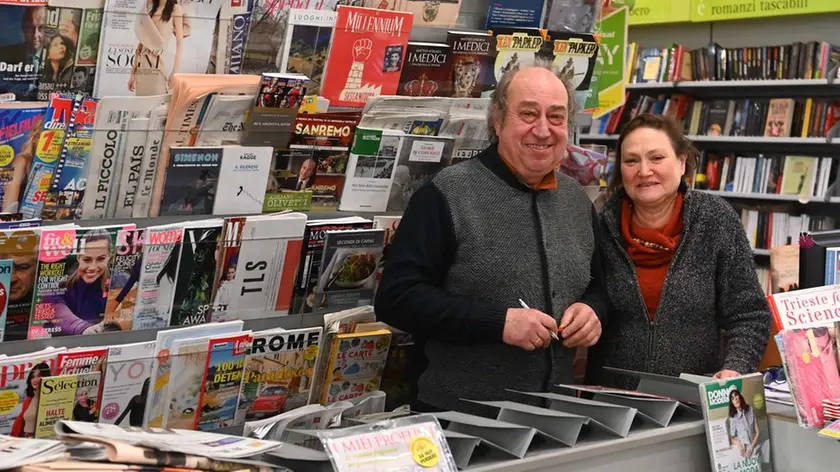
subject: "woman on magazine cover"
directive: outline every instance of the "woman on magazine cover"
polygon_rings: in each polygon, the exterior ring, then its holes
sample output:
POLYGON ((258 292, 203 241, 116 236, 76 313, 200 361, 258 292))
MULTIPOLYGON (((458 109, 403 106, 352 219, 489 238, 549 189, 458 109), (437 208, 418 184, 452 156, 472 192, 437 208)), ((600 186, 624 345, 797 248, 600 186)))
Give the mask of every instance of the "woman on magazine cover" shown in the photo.
POLYGON ((138 395, 133 396, 129 401, 125 409, 114 423, 116 425, 121 425, 121 424, 127 415, 129 418, 129 425, 133 427, 142 427, 145 408, 150 382, 150 378, 145 378, 141 391, 138 395))
POLYGON ((39 397, 39 391, 42 378, 51 376, 51 372, 48 364, 43 361, 33 366, 28 375, 26 385, 25 396, 21 413, 16 419, 13 424, 11 432, 11 436, 16 437, 34 437, 36 426, 39 397))
POLYGON ((66 281, 64 295, 45 297, 44 303, 49 303, 55 311, 55 322, 49 323, 54 327, 60 328, 53 336, 63 336, 83 334, 94 334, 103 332, 104 325, 103 316, 105 312, 107 299, 103 294, 107 292, 110 279, 110 262, 113 250, 111 236, 108 231, 99 229, 88 232, 84 237, 84 249, 76 256, 77 264, 76 268, 66 281))
POLYGON ((753 408, 746 401, 738 389, 733 389, 730 394, 728 426, 729 430, 730 442, 733 446, 736 446, 741 457, 745 458, 756 457, 763 461, 764 452, 763 450, 766 445, 761 443, 760 430, 759 423, 753 408))
POLYGON ((4 188, 2 204, 2 212, 13 213, 18 212, 21 196, 24 192, 28 182, 28 178, 43 128, 43 117, 39 117, 33 121, 33 125, 29 132, 29 138, 22 147, 20 151, 12 160, 12 179, 4 184, 4 188))
POLYGON ((68 38, 62 35, 58 34, 51 39, 48 45, 46 53, 46 59, 42 76, 42 80, 63 85, 68 85, 72 77, 75 58, 75 44, 68 38))
POLYGON ((183 40, 185 36, 185 23, 183 10, 177 0, 166 0, 161 9, 161 0, 148 0, 147 5, 149 17, 141 19, 138 29, 138 36, 141 40, 137 44, 128 85, 129 91, 135 92, 136 96, 162 95, 167 93, 171 85, 171 76, 179 72, 183 49, 183 40), (163 59, 168 45, 172 36, 175 36, 175 55, 170 75, 166 76, 164 71, 165 65, 163 59))
POLYGON ((639 382, 638 377, 607 371, 603 366, 674 376, 684 373, 729 378, 755 372, 758 368, 770 336, 770 309, 754 268, 754 255, 737 212, 723 198, 692 189, 688 184, 698 164, 699 153, 683 132, 682 126, 671 116, 640 114, 626 124, 617 142, 615 165, 609 178, 608 200, 600 210, 600 228, 604 241, 600 246, 605 267, 607 293, 611 303, 609 321, 604 325, 601 340, 587 352, 587 383, 634 390, 639 382))

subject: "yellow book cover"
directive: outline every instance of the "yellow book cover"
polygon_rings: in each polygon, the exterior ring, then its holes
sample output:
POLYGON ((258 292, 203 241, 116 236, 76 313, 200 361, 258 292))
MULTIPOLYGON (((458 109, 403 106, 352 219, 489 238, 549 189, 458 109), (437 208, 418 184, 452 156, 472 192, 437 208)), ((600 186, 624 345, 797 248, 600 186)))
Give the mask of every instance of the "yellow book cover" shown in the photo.
POLYGON ((781 194, 786 195, 811 195, 814 180, 818 163, 818 158, 805 156, 786 156, 783 171, 781 194))
POLYGON ((99 414, 99 404, 98 400, 101 377, 100 372, 94 372, 83 374, 57 376, 44 378, 40 389, 35 438, 55 438, 55 424, 62 420, 69 420, 97 422, 99 414))
POLYGON ((378 390, 385 368, 391 341, 391 332, 385 329, 368 332, 339 334, 334 338, 329 350, 329 366, 322 394, 321 402, 325 405, 358 397, 368 392, 378 390))

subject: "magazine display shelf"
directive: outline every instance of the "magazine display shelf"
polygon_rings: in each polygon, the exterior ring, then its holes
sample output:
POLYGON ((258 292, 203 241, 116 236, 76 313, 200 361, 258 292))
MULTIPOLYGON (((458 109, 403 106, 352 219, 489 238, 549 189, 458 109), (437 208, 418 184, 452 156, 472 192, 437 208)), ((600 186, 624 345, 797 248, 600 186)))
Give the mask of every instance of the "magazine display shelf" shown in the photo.
POLYGON ((822 472, 837 469, 837 465, 840 461, 840 442, 818 436, 816 429, 808 429, 800 427, 793 407, 772 402, 768 402, 768 418, 769 422, 772 457, 774 472, 822 472))
POLYGON ((734 98, 743 97, 747 89, 751 97, 760 98, 765 97, 769 98, 786 97, 792 98, 803 97, 811 98, 834 97, 840 95, 840 81, 827 79, 786 79, 782 80, 735 80, 715 81, 711 80, 697 81, 663 82, 633 83, 625 85, 628 91, 650 94, 660 94, 679 93, 700 98, 734 98))

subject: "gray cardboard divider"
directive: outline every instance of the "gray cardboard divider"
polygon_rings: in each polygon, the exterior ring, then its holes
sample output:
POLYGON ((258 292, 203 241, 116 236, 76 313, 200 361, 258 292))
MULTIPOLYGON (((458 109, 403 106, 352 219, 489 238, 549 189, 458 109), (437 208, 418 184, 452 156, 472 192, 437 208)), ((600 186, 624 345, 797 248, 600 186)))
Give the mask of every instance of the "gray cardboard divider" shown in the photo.
POLYGON ((490 445, 500 449, 519 459, 525 456, 536 433, 534 428, 519 425, 453 411, 433 413, 438 420, 450 422, 445 429, 456 432, 481 438, 490 445))
POLYGON ((599 393, 594 395, 593 400, 635 408, 639 416, 652 423, 660 427, 667 427, 670 423, 680 403, 676 401, 669 400, 623 396, 609 393, 599 393))
POLYGON ((450 450, 452 454, 456 464, 459 469, 466 469, 469 465, 471 459, 475 450, 482 441, 481 438, 445 429, 443 432, 450 450))
POLYGON ((608 433, 624 438, 628 435, 637 412, 635 408, 579 398, 555 393, 538 393, 509 390, 513 392, 549 400, 551 409, 558 410, 591 418, 588 426, 604 430, 608 433))
POLYGON ((583 426, 589 422, 589 418, 584 416, 508 401, 485 401, 463 400, 500 409, 499 410, 497 420, 534 428, 549 439, 569 447, 575 445, 583 426))
POLYGON ((695 405, 701 405, 698 383, 677 377, 608 367, 604 367, 605 370, 631 377, 639 378, 640 380, 637 390, 644 393, 660 395, 674 398, 690 406, 695 405))

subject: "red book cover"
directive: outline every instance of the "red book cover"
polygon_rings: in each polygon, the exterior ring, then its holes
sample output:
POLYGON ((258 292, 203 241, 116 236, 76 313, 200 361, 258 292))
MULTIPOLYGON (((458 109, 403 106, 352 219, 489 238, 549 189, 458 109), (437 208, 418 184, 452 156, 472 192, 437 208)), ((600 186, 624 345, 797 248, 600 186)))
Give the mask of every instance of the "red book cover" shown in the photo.
POLYGON ((413 20, 411 13, 345 6, 338 6, 336 25, 333 32, 332 45, 327 64, 326 75, 321 88, 321 95, 330 100, 331 107, 363 107, 368 98, 383 95, 395 95, 397 91, 413 20))

